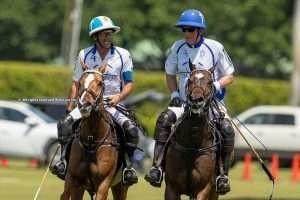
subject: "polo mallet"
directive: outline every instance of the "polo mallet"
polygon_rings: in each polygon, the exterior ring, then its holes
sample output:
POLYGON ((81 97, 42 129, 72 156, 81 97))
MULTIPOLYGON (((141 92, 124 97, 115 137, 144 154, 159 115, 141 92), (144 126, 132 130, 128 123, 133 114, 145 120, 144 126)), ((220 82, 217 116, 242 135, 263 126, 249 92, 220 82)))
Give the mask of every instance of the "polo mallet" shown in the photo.
POLYGON ((33 200, 37 200, 37 198, 41 189, 41 187, 42 187, 44 183, 46 178, 49 171, 50 166, 51 166, 56 155, 60 147, 60 145, 58 144, 54 153, 52 156, 46 171, 45 172, 42 179, 40 184, 36 192, 33 200))
POLYGON ((272 188, 271 193, 269 197, 269 200, 271 200, 273 195, 275 182, 274 179, 273 175, 271 173, 267 167, 265 163, 262 159, 258 152, 255 149, 246 138, 244 134, 240 131, 239 127, 236 125, 232 119, 232 118, 229 117, 229 118, 231 122, 242 137, 244 141, 245 141, 252 151, 258 160, 260 162, 261 166, 267 175, 268 177, 272 182, 272 188))

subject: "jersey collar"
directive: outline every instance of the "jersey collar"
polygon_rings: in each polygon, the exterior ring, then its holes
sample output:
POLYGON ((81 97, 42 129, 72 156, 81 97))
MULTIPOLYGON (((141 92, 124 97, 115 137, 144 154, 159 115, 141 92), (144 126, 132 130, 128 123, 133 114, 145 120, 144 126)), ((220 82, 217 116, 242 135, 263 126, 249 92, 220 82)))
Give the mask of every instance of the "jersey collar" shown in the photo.
POLYGON ((195 44, 191 45, 187 43, 186 44, 191 48, 199 48, 203 42, 204 41, 204 37, 202 35, 199 41, 200 42, 198 42, 195 44))

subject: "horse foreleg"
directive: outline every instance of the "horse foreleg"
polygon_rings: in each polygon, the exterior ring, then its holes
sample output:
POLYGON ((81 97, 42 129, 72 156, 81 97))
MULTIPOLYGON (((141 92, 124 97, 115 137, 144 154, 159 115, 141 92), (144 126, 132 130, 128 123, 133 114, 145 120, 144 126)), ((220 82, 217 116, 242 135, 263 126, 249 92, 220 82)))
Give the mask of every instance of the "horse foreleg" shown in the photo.
POLYGON ((60 200, 69 200, 71 196, 71 186, 69 174, 67 173, 66 177, 65 178, 64 186, 64 190, 60 197, 60 200))
POLYGON ((165 195, 165 200, 180 200, 180 194, 178 192, 177 193, 175 189, 168 184, 166 184, 165 195))
POLYGON ((128 188, 128 186, 123 185, 121 181, 120 183, 119 183, 111 188, 112 190, 112 192, 114 200, 126 200, 128 188))
POLYGON ((84 191, 83 186, 82 188, 74 178, 72 178, 70 174, 67 174, 65 181, 64 187, 64 191, 61 196, 60 199, 63 200, 82 200, 83 198, 84 191))
POLYGON ((212 188, 212 185, 211 184, 207 184, 204 189, 200 191, 197 195, 197 200, 210 200, 210 196, 212 188))
POLYGON ((96 194, 95 200, 106 200, 108 195, 109 189, 112 182, 113 176, 113 174, 110 175, 103 180, 99 185, 97 189, 96 194))
POLYGON ((210 190, 209 200, 218 200, 219 195, 217 194, 215 188, 214 190, 215 186, 216 185, 213 185, 211 191, 210 190))

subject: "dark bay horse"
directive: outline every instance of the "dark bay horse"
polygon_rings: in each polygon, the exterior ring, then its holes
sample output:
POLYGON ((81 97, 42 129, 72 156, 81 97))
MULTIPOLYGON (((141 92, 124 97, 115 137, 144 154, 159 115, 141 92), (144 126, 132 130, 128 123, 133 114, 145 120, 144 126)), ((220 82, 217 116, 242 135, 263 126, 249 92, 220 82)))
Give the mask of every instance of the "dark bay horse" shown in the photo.
POLYGON ((216 145, 212 128, 210 122, 209 109, 213 96, 213 83, 211 71, 203 70, 199 70, 192 68, 186 87, 187 95, 187 103, 185 111, 183 115, 176 123, 173 128, 171 135, 172 135, 166 155, 165 166, 165 180, 166 184, 165 197, 166 200, 180 200, 180 195, 184 194, 190 196, 190 199, 205 200, 214 200, 218 199, 218 195, 216 193, 215 182, 216 160, 216 145))
POLYGON ((102 75, 105 70, 106 66, 102 66, 99 70, 88 70, 84 72, 79 82, 78 106, 82 116, 79 131, 79 136, 74 139, 71 150, 68 168, 65 181, 64 191, 60 198, 64 200, 82 200, 85 189, 90 193, 91 197, 95 194, 95 200, 106 200, 111 187, 114 200, 125 200, 127 195, 128 186, 123 185, 121 179, 121 169, 118 169, 118 163, 120 156, 118 149, 119 145, 116 133, 111 116, 106 111, 104 107, 103 100, 104 85, 102 75))

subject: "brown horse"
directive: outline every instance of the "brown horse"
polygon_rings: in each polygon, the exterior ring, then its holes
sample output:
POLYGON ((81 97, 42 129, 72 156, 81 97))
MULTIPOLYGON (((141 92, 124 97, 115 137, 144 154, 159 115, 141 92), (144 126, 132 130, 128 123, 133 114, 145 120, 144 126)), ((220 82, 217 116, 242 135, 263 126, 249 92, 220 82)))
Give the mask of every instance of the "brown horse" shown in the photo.
POLYGON ((117 167, 121 156, 118 151, 119 146, 116 133, 111 116, 105 110, 103 102, 103 95, 104 87, 102 75, 106 67, 101 67, 99 71, 93 70, 88 70, 84 72, 79 82, 79 87, 78 104, 82 117, 79 130, 79 137, 75 138, 72 144, 68 168, 65 181, 64 191, 60 198, 64 200, 82 200, 85 189, 89 192, 92 199, 94 194, 96 195, 95 200, 106 200, 108 195, 109 189, 111 187, 114 200, 125 200, 127 195, 128 186, 123 185, 121 179, 121 167, 117 167))
POLYGON ((168 149, 166 153, 165 168, 165 180, 166 184, 165 197, 166 200, 180 200, 180 195, 184 194, 189 196, 190 199, 205 200, 214 200, 218 199, 215 186, 216 156, 216 145, 212 128, 210 123, 209 112, 210 103, 212 102, 213 94, 213 87, 212 72, 205 70, 197 70, 193 68, 186 86, 187 96, 187 103, 185 111, 182 117, 178 120, 174 126, 171 134, 171 138, 168 149))

